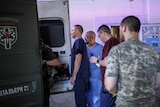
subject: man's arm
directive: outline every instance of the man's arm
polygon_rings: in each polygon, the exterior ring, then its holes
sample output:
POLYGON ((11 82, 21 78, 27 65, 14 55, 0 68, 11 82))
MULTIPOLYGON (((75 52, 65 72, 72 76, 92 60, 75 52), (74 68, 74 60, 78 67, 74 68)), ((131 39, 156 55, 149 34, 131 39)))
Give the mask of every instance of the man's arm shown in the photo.
POLYGON ((103 60, 99 60, 99 64, 104 67, 106 67, 107 57, 107 55, 103 60))
POLYGON ((46 61, 46 64, 50 66, 56 66, 60 65, 60 60, 58 59, 52 59, 54 60, 50 60, 46 61))
POLYGON ((44 44, 42 46, 42 53, 43 63, 47 63, 45 64, 51 66, 56 66, 60 65, 60 61, 56 55, 55 55, 50 47, 44 44))
POLYGON ((108 56, 106 63, 107 68, 106 66, 106 68, 104 82, 105 87, 111 94, 116 95, 116 94, 118 90, 117 87, 118 89, 118 76, 120 69, 119 71, 120 67, 118 58, 118 55, 119 57, 116 46, 115 48, 112 48, 109 53, 108 56))
POLYGON ((82 59, 82 54, 78 53, 76 56, 74 64, 74 68, 71 80, 71 84, 73 84, 74 86, 76 79, 76 77, 80 67, 82 59))
POLYGON ((107 56, 102 60, 101 60, 97 57, 93 56, 90 58, 90 62, 93 63, 99 63, 101 66, 106 67, 107 57, 107 56))
POLYGON ((111 77, 105 76, 104 84, 107 91, 108 91, 112 94, 115 95, 117 92, 117 77, 111 77))

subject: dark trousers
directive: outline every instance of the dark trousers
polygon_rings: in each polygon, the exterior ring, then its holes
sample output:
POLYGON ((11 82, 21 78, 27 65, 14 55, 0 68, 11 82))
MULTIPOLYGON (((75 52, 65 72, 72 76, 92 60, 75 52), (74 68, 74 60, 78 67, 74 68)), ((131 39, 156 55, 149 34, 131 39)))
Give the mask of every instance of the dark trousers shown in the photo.
POLYGON ((44 107, 49 107, 49 102, 50 90, 49 88, 45 88, 44 91, 44 107))
POLYGON ((44 95, 44 107, 49 107, 49 101, 50 93, 50 89, 48 79, 49 78, 45 75, 43 75, 43 81, 44 93, 43 91, 44 95))
POLYGON ((87 107, 86 104, 87 103, 86 98, 86 93, 87 89, 88 85, 87 87, 88 80, 83 79, 79 78, 78 79, 77 77, 76 82, 74 86, 75 97, 76 107, 87 107))
POLYGON ((109 92, 105 90, 105 88, 104 84, 102 84, 102 88, 100 94, 100 107, 114 107, 115 105, 115 103, 116 97, 113 97, 113 95, 109 93, 109 92))

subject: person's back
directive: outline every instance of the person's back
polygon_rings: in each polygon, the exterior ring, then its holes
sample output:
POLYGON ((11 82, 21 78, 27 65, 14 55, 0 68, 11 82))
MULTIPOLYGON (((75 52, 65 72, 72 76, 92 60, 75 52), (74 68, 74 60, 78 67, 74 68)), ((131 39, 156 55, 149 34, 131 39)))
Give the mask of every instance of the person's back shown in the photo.
POLYGON ((133 105, 139 107, 138 105, 142 104, 145 105, 154 104, 155 100, 155 95, 154 88, 153 88, 155 84, 155 73, 158 71, 157 66, 159 66, 154 63, 156 63, 156 61, 158 65, 158 58, 159 57, 157 51, 144 43, 139 41, 138 39, 131 39, 127 41, 122 43, 116 47, 117 49, 119 54, 119 64, 121 65, 119 75, 119 87, 117 96, 117 100, 118 104, 123 105, 127 104, 130 102, 129 106, 133 105), (118 49, 122 49, 120 50, 118 50, 118 49))
POLYGON ((157 79, 160 75, 159 71, 160 69, 160 57, 157 50, 144 43, 139 40, 138 39, 139 32, 141 23, 139 19, 137 17, 133 16, 127 16, 121 21, 120 32, 121 37, 123 37, 125 41, 122 43, 112 48, 109 53, 107 61, 107 66, 105 76, 105 86, 108 91, 114 95, 117 95, 116 106, 119 107, 156 107, 155 102, 155 87, 158 84, 157 79))

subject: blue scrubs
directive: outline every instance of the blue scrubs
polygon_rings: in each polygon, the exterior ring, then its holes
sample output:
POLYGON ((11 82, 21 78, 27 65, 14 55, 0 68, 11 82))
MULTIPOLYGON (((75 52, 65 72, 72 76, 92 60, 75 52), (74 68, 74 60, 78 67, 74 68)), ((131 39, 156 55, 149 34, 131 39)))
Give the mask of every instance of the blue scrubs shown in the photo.
MULTIPOLYGON (((89 107, 100 107, 100 93, 102 85, 102 79, 101 68, 99 67, 94 63, 90 63, 90 71, 89 86, 87 94, 88 106, 89 107)), ((89 48, 88 49, 88 57, 90 58, 91 56, 95 56, 100 58, 100 60, 102 56, 102 52, 103 46, 97 43, 97 44, 93 46, 95 47, 89 48)))
POLYGON ((101 98, 100 107, 115 107, 115 104, 116 96, 112 97, 114 96, 108 92, 105 88, 104 84, 102 84, 101 93, 100 94, 101 98))
POLYGON ((80 54, 78 53, 82 54, 82 61, 78 72, 77 75, 74 87, 75 95, 75 97, 76 107, 87 107, 86 92, 88 87, 89 73, 89 60, 87 54, 87 50, 86 45, 83 39, 82 38, 78 38, 80 39, 75 40, 72 50, 71 61, 71 74, 73 73, 74 67, 75 58, 76 54, 80 54))

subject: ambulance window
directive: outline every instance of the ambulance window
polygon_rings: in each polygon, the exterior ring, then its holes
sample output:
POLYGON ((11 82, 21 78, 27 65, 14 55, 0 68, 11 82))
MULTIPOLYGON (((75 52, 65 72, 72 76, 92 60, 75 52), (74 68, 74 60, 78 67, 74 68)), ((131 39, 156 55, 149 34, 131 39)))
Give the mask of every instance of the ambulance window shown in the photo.
POLYGON ((51 47, 59 47, 63 46, 65 42, 64 35, 64 25, 62 21, 60 20, 43 20, 39 21, 40 32, 41 38, 45 41, 43 42, 51 47))

